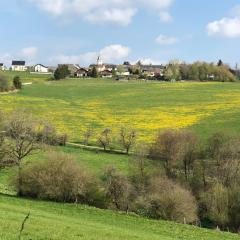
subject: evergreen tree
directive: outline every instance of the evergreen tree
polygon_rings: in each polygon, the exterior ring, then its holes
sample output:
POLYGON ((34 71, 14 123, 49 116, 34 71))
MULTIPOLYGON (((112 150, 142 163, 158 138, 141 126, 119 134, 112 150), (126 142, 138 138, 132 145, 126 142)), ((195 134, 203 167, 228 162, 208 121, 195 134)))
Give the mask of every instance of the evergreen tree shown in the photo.
POLYGON ((58 67, 54 73, 54 77, 56 81, 57 80, 64 79, 70 75, 70 72, 67 65, 60 65, 62 66, 58 66, 58 67))
POLYGON ((15 88, 16 89, 22 89, 22 84, 21 80, 19 76, 15 76, 13 80, 13 85, 15 88))

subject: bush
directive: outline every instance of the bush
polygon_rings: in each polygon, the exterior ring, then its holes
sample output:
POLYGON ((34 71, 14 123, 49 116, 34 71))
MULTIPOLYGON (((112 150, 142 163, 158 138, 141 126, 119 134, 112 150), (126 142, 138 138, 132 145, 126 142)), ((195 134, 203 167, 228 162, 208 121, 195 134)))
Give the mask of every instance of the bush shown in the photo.
POLYGON ((136 203, 137 212, 152 218, 159 219, 175 221, 181 223, 192 223, 198 220, 197 213, 197 205, 196 201, 191 192, 185 189, 179 185, 166 178, 155 177, 157 178, 153 178, 148 192, 145 196, 141 196, 137 198, 136 203))
POLYGON ((15 76, 13 80, 13 85, 15 89, 22 89, 22 84, 21 80, 19 76, 15 76))
POLYGON ((9 82, 6 76, 1 72, 0 73, 0 91, 4 92, 5 91, 9 91, 10 87, 9 86, 9 82))
POLYGON ((113 167, 109 167, 106 171, 104 176, 105 182, 106 195, 109 200, 110 204, 110 207, 112 207, 118 210, 125 210, 127 213, 130 207, 130 202, 131 186, 127 178, 113 167))
POLYGON ((202 202, 205 207, 206 211, 206 215, 213 223, 221 228, 223 228, 228 225, 229 219, 229 213, 228 215, 229 208, 229 204, 228 189, 221 184, 220 183, 216 183, 206 192, 202 194, 201 198, 202 202))
MULTIPOLYGON (((100 205, 101 197, 99 201, 100 190, 98 190, 98 184, 96 180, 83 168, 79 167, 74 160, 71 155, 63 154, 53 152, 48 154, 46 160, 39 162, 30 163, 22 168, 20 176, 21 180, 21 194, 24 196, 41 199, 58 201, 61 202, 71 202, 86 203, 94 205, 100 205)), ((16 184, 16 188, 18 189, 20 185, 16 184)))
POLYGON ((37 141, 48 145, 59 146, 66 146, 67 140, 67 135, 65 134, 58 134, 54 126, 53 126, 49 124, 44 124, 44 125, 40 127, 36 134, 37 136, 37 141))

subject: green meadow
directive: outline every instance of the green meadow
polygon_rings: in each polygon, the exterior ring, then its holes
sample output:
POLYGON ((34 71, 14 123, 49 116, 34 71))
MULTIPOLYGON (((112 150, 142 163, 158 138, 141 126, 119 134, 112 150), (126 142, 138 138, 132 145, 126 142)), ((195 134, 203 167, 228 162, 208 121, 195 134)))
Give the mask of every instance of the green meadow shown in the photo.
POLYGON ((29 212, 30 214, 29 220, 25 224, 21 240, 61 240, 66 239, 77 240, 81 239, 92 240, 118 240, 122 239, 131 240, 137 239, 146 240, 235 240, 239 239, 238 235, 211 230, 206 230, 191 226, 177 224, 169 222, 151 220, 135 216, 128 215, 107 210, 102 210, 81 205, 53 203, 47 202, 29 200, 0 195, 0 240, 17 240, 22 221, 29 212))
POLYGON ((93 141, 96 142, 97 136, 104 128, 111 128, 113 132, 113 139, 117 139, 119 130, 122 125, 136 129, 139 141, 149 142, 153 140, 156 134, 160 131, 171 128, 176 129, 186 128, 194 131, 200 136, 205 138, 214 132, 223 130, 229 133, 237 133, 240 129, 239 121, 240 113, 240 83, 193 83, 195 82, 169 83, 136 81, 130 82, 118 82, 113 80, 95 79, 68 79, 61 81, 45 81, 43 80, 35 82, 31 85, 25 86, 23 90, 18 93, 0 96, 0 109, 4 111, 9 111, 20 108, 26 108, 33 112, 38 118, 47 120, 55 125, 60 132, 68 134, 70 141, 79 142, 83 141, 83 133, 90 126, 94 128, 95 132, 93 141))
POLYGON ((15 76, 19 76, 20 77, 22 82, 25 83, 31 83, 42 82, 50 79, 53 76, 50 74, 41 74, 35 73, 37 74, 26 72, 21 72, 9 71, 5 71, 4 73, 9 79, 9 81, 12 81, 15 76))

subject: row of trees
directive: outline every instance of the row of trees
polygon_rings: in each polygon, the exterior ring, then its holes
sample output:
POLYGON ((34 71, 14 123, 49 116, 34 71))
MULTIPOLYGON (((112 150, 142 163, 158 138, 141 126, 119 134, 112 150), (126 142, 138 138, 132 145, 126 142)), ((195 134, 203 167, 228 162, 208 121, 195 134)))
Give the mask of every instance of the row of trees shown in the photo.
MULTIPOLYGON (((97 141, 99 146, 103 148, 104 152, 105 151, 113 150, 115 144, 119 145, 127 155, 130 151, 135 145, 136 143, 137 134, 135 130, 131 128, 122 126, 124 127, 121 127, 117 137, 117 142, 115 138, 114 140, 112 129, 108 128, 106 128, 97 135, 97 141)), ((88 146, 93 137, 95 137, 96 133, 95 134, 94 129, 92 126, 88 126, 82 135, 83 135, 83 144, 87 146, 88 146)))
POLYGON ((192 64, 181 63, 175 62, 170 62, 165 71, 165 79, 169 81, 174 80, 176 81, 181 80, 185 80, 206 81, 212 81, 231 82, 236 81, 236 76, 230 71, 230 67, 228 65, 224 65, 220 60, 217 65, 204 62, 196 62, 192 64))

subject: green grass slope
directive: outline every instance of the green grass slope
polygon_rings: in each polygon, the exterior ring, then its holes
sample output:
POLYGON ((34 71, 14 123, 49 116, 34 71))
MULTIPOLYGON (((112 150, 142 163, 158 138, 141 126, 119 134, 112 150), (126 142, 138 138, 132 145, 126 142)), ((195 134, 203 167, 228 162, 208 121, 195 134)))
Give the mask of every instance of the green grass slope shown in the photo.
POLYGON ((65 204, 26 200, 0 195, 0 240, 16 240, 23 220, 30 211, 30 217, 25 226, 22 237, 23 240, 64 240, 62 239, 75 240, 83 239, 88 240, 129 240, 133 239, 150 240, 236 240, 240 237, 233 234, 207 230, 190 226, 161 221, 156 221, 134 216, 130 216, 106 210, 102 210, 84 206, 71 204, 65 204))
POLYGON ((8 77, 11 82, 15 76, 19 76, 20 77, 22 82, 25 83, 33 82, 33 83, 46 81, 47 80, 53 75, 49 74, 45 74, 33 73, 25 72, 9 71, 4 71, 4 74, 8 77))

